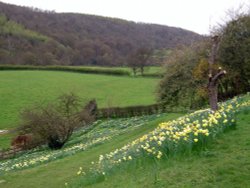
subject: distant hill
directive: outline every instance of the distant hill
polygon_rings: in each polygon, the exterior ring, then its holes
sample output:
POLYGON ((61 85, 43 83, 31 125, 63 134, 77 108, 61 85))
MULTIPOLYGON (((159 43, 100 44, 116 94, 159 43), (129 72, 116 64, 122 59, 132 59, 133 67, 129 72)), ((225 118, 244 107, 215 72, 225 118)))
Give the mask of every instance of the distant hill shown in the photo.
POLYGON ((195 41, 203 39, 203 37, 196 33, 179 28, 150 24, 138 23, 117 19, 83 14, 63 13, 56 13, 27 7, 23 7, 2 3, 0 2, 0 38, 0 64, 25 64, 44 65, 53 64, 76 65, 94 65, 117 66, 125 65, 127 56, 132 53, 137 49, 143 47, 152 48, 156 50, 163 49, 170 49, 180 45, 188 45, 195 41))

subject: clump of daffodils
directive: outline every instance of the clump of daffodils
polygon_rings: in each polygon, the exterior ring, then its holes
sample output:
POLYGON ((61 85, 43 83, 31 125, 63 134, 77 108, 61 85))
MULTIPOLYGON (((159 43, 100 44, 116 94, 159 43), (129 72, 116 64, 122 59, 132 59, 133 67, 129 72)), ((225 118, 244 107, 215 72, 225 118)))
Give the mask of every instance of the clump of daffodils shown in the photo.
POLYGON ((184 147, 192 147, 196 145, 200 145, 205 144, 208 138, 214 138, 218 134, 222 132, 226 129, 235 126, 235 118, 234 116, 236 111, 246 107, 250 107, 250 100, 241 103, 241 98, 235 98, 230 101, 225 103, 221 103, 218 111, 214 112, 209 109, 201 110, 195 112, 185 116, 173 121, 165 122, 160 123, 156 129, 149 133, 129 143, 121 148, 104 155, 100 155, 99 160, 96 164, 96 168, 101 169, 102 172, 109 169, 116 165, 135 159, 138 157, 145 155, 153 157, 159 159, 167 155, 171 152, 175 151, 184 147))

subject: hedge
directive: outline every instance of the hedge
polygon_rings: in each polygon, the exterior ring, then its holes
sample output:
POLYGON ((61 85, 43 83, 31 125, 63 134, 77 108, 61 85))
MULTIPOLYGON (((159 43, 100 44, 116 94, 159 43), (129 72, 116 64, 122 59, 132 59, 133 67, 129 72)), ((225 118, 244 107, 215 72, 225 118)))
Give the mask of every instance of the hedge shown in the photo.
POLYGON ((122 76, 128 76, 130 75, 129 71, 116 69, 108 68, 99 68, 81 67, 77 67, 59 66, 34 66, 16 65, 0 65, 0 71, 7 70, 40 70, 57 71, 76 72, 80 73, 97 74, 113 75, 122 76))

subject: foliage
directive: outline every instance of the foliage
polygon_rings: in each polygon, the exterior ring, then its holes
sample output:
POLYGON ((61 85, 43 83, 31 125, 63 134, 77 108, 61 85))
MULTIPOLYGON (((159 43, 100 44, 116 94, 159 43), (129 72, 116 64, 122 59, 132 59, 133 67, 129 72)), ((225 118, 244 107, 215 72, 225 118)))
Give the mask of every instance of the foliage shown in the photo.
POLYGON ((30 40, 34 40, 43 41, 49 40, 49 38, 43 35, 38 33, 31 30, 25 29, 24 26, 13 21, 7 20, 6 16, 0 14, 0 24, 1 28, 0 31, 0 35, 7 35, 12 36, 10 35, 18 36, 22 37, 27 38, 30 40))
POLYGON ((165 74, 158 87, 158 99, 163 102, 168 106, 182 106, 186 108, 198 108, 205 105, 207 100, 204 100, 204 95, 200 93, 202 92, 206 86, 206 77, 201 77, 204 75, 203 70, 207 63, 203 60, 208 56, 207 51, 209 44, 207 41, 203 41, 203 42, 195 44, 191 46, 179 48, 175 49, 171 54, 165 63, 165 74))
POLYGON ((40 65, 47 64, 45 65, 54 64, 68 64, 67 60, 63 54, 67 51, 70 52, 67 48, 60 44, 52 38, 35 31, 28 29, 23 25, 7 18, 4 14, 0 14, 0 58, 0 64, 21 64, 40 65), (50 49, 50 51, 47 50, 50 49))
MULTIPOLYGON (((204 44, 200 44, 186 48, 173 51, 166 63, 166 72, 164 77, 159 86, 158 92, 159 94, 159 100, 164 102, 170 106, 180 105, 189 108, 196 108, 207 104, 208 60, 208 54, 211 44, 205 42, 204 44)), ((242 14, 223 25, 214 33, 220 37, 219 49, 215 60, 215 64, 212 69, 217 71, 221 69, 226 70, 227 74, 222 81, 219 81, 218 92, 218 99, 223 100, 248 91, 250 90, 249 75, 250 60, 249 59, 249 43, 250 34, 249 36, 250 27, 249 14, 242 14)))
POLYGON ((218 32, 221 37, 221 41, 219 47, 218 56, 218 60, 227 70, 228 74, 227 79, 223 81, 223 91, 224 97, 232 96, 236 95, 250 91, 250 50, 249 52, 250 46, 250 13, 244 13, 246 14, 241 14, 234 18, 233 18, 228 22, 220 27, 218 32))
POLYGON ((26 109, 22 114, 21 133, 32 134, 32 145, 40 145, 45 143, 48 144, 49 148, 54 149, 58 149, 62 148, 64 144, 68 141, 73 132, 77 127, 86 126, 91 122, 91 118, 89 118, 90 114, 87 117, 87 112, 83 109, 79 112, 79 99, 75 94, 71 93, 72 94, 65 94, 59 97, 57 104, 49 104, 45 107, 41 106, 39 108, 31 109, 26 109), (84 112, 84 116, 80 115, 84 112))
POLYGON ((150 61, 152 61, 152 54, 153 56, 152 50, 144 47, 145 48, 140 48, 135 51, 135 52, 130 55, 127 61, 128 67, 132 67, 131 68, 133 71, 134 76, 136 76, 139 68, 139 72, 140 70, 141 75, 144 75, 144 71, 145 67, 149 66, 151 64, 149 63, 154 64, 150 61))

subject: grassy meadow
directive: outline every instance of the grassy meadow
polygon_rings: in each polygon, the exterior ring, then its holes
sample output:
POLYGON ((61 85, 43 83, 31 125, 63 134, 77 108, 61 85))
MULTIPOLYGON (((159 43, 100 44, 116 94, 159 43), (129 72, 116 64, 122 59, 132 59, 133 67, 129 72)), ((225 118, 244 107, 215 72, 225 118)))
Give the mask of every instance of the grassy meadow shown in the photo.
POLYGON ((45 104, 49 101, 53 101, 59 96, 65 93, 73 92, 82 98, 83 103, 95 98, 99 107, 120 106, 146 105, 156 103, 155 92, 158 81, 158 79, 150 78, 143 78, 141 77, 137 78, 122 76, 112 76, 89 74, 83 74, 66 72, 46 71, 0 71, 0 112, 0 130, 3 129, 14 128, 19 120, 19 114, 22 109, 37 104, 45 104))

